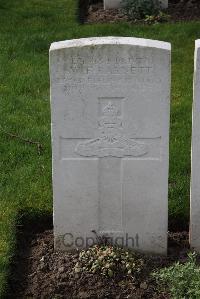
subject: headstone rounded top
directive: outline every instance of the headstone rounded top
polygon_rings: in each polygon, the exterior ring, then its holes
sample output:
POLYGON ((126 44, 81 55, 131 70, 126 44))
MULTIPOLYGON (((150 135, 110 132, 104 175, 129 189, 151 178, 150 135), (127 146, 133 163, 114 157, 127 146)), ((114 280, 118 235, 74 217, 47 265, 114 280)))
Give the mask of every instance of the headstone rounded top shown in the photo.
POLYGON ((197 63, 198 57, 197 56, 197 52, 199 52, 200 44, 200 39, 196 40, 195 39, 195 44, 194 59, 194 72, 196 72, 197 67, 197 63))
POLYGON ((195 47, 200 47, 200 39, 196 40, 195 41, 195 47))
POLYGON ((55 42, 51 44, 50 51, 57 50, 65 48, 82 47, 86 46, 99 45, 129 45, 145 47, 153 48, 157 48, 165 50, 171 50, 171 44, 167 42, 164 42, 155 40, 139 38, 131 37, 118 37, 111 36, 107 37, 96 37, 86 38, 67 40, 63 41, 55 42))

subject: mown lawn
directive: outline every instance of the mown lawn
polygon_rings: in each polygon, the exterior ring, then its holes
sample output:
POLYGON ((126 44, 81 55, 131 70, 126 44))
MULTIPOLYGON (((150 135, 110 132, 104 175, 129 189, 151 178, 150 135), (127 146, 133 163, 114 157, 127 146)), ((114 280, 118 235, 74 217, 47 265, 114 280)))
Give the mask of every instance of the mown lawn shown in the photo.
POLYGON ((200 37, 200 22, 155 25, 149 26, 124 24, 94 25, 79 25, 76 16, 76 0, 0 0, 0 151, 0 298, 2 298, 5 291, 10 262, 15 250, 15 236, 16 226, 25 212, 35 216, 52 213, 51 164, 50 123, 49 88, 48 63, 48 50, 51 42, 80 37, 113 35, 143 37, 172 42, 172 82, 171 115, 170 164, 169 195, 169 215, 170 223, 179 223, 180 227, 188 223, 189 209, 190 155, 192 91, 193 62, 194 40, 200 37), (38 152, 37 144, 30 143, 31 140, 42 144, 42 151, 38 152))

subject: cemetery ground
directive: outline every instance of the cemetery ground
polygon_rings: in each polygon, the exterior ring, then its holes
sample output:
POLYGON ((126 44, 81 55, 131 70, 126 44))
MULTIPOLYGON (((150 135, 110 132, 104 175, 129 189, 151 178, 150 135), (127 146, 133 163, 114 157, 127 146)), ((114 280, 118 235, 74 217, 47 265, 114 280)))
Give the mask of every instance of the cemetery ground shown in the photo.
MULTIPOLYGON (((12 278, 19 264, 17 257, 17 238, 28 230, 31 235, 38 223, 40 231, 51 228, 52 202, 51 175, 51 153, 49 91, 48 60, 48 52, 51 42, 75 38, 94 36, 135 36, 172 42, 172 84, 171 107, 170 158, 169 193, 169 231, 181 231, 188 230, 189 210, 190 158, 191 124, 193 62, 194 40, 199 38, 200 22, 180 22, 171 24, 141 25, 133 25, 129 23, 80 25, 78 21, 77 2, 72 0, 45 1, 33 0, 0 0, 0 7, 0 108, 1 114, 0 133, 1 173, 0 224, 0 298, 4 296, 8 288, 8 278, 12 278)), ((48 251, 52 249, 51 239, 48 251)), ((40 244, 44 242, 38 236, 40 244)), ((26 241, 21 248, 25 249, 26 241)))

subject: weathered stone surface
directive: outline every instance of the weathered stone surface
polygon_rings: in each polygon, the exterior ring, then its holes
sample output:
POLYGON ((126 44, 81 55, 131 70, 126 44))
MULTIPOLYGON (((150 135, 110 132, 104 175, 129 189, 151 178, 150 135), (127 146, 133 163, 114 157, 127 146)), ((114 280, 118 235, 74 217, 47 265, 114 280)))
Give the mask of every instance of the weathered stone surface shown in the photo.
POLYGON ((200 154, 200 40, 196 40, 195 45, 194 73, 194 85, 193 83, 194 89, 193 109, 192 140, 192 153, 191 157, 192 159, 191 186, 191 192, 190 215, 191 213, 190 222, 190 241, 191 247, 195 249, 196 251, 200 252, 200 158, 199 160, 200 154))
POLYGON ((119 37, 103 37, 64 41, 52 44, 50 50, 51 103, 52 119, 53 177, 55 247, 61 249, 70 249, 77 246, 83 247, 92 243, 95 236, 113 239, 113 243, 127 245, 137 250, 161 253, 166 253, 167 248, 168 182, 168 146, 169 124, 170 72, 170 44, 163 42, 142 39, 119 37))
MULTIPOLYGON (((119 8, 122 0, 104 0, 104 9, 119 8)), ((161 0, 160 3, 161 3, 161 7, 163 8, 167 8, 168 6, 168 0, 161 0)))

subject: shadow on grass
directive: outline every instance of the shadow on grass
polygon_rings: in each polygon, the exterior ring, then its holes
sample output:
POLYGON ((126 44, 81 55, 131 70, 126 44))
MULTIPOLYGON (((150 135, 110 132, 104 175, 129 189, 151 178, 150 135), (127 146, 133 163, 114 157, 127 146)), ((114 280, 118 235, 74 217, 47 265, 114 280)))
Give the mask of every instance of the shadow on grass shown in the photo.
POLYGON ((184 217, 180 218, 175 218, 169 217, 168 228, 168 230, 172 232, 189 231, 189 220, 187 219, 182 218, 184 217))
POLYGON ((80 24, 84 24, 86 22, 88 13, 89 6, 92 4, 97 4, 95 3, 103 2, 103 0, 99 1, 101 0, 79 0, 78 3, 78 21, 80 24))
POLYGON ((80 24, 84 24, 87 17, 88 10, 89 4, 89 0, 79 0, 78 3, 78 21, 80 24))
POLYGON ((16 246, 14 251, 14 255, 10 265, 10 269, 8 277, 8 289, 6 295, 3 297, 7 299, 12 298, 21 298, 21 297, 18 291, 24 289, 27 283, 28 277, 27 272, 28 274, 28 264, 29 264, 27 260, 30 256, 31 246, 30 246, 33 241, 33 237, 37 234, 53 228, 53 218, 51 213, 41 212, 41 210, 33 209, 27 209, 19 211, 17 219, 16 228, 16 246))

